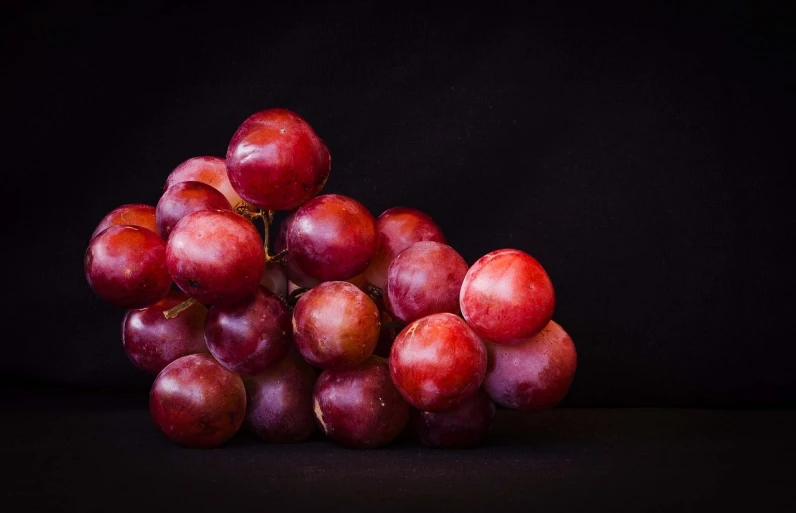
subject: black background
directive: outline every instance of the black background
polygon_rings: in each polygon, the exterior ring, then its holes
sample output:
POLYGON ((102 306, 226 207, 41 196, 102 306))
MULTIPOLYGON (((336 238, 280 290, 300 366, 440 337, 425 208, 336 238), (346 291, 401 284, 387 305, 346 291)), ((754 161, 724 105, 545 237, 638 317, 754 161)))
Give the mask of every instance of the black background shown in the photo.
POLYGON ((106 212, 123 203, 156 203, 166 176, 179 162, 196 155, 224 155, 231 134, 248 115, 263 108, 288 107, 305 117, 330 147, 334 166, 326 190, 358 198, 376 215, 396 204, 428 211, 468 262, 501 247, 519 247, 539 259, 552 277, 558 296, 555 318, 572 334, 580 355, 579 371, 565 406, 779 407, 796 405, 792 235, 795 219, 792 201, 794 90, 793 18, 781 7, 762 7, 759 2, 653 6, 568 6, 550 1, 515 7, 492 2, 470 7, 462 3, 393 8, 369 5, 202 5, 136 2, 134 7, 40 3, 12 6, 3 17, 2 86, 4 224, 3 349, 0 370, 5 385, 145 394, 151 379, 126 362, 119 334, 122 312, 105 305, 89 290, 82 273, 82 256, 93 228, 106 212))

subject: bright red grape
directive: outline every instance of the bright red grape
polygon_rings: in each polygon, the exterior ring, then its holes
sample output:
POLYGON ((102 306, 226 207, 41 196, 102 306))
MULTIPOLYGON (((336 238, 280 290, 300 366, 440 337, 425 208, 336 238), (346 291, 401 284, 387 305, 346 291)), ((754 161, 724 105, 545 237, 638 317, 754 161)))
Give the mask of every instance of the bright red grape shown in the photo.
POLYGON ((266 210, 294 210, 319 193, 325 184, 331 168, 331 158, 326 146, 306 121, 296 114, 286 109, 272 109, 259 112, 247 118, 234 134, 227 150, 227 164, 230 181, 238 194, 249 203, 266 210))
POLYGON ((206 184, 195 181, 186 181, 174 185, 165 191, 157 205, 157 222, 159 233, 166 240, 173 228, 182 218, 189 214, 197 211, 209 209, 224 210, 232 210, 228 201, 221 192, 206 184))
POLYGON ((265 268, 265 256, 261 238, 253 224, 241 216, 229 211, 203 210, 185 216, 174 228, 168 240, 166 259, 171 277, 181 289, 200 302, 213 305, 226 305, 245 299, 257 290, 265 268))
POLYGON ((100 233, 111 226, 126 225, 138 226, 152 231, 157 234, 158 230, 156 222, 156 212, 155 207, 143 204, 128 204, 119 207, 106 214, 95 229, 91 236, 92 239, 100 233))
POLYGON ((476 334, 461 318, 449 313, 440 313, 428 316, 414 322, 403 329, 394 341, 389 360, 392 379, 403 396, 412 406, 421 410, 437 412, 451 409, 476 392, 483 381, 487 365, 487 354, 483 343, 476 334))
POLYGON ((390 379, 389 369, 385 359, 376 356, 372 356, 357 366, 349 369, 330 369, 323 372, 316 382, 314 392, 314 412, 319 425, 328 437, 339 444, 353 448, 370 449, 386 445, 396 438, 408 423, 409 417, 409 407, 390 379))
POLYGON ((355 366, 371 355, 378 341, 380 329, 379 311, 370 297, 355 286, 347 282, 324 282, 302 295, 295 306, 293 314, 293 331, 296 345, 304 358, 312 365, 323 369, 355 366))
POLYGON ((431 241, 422 241, 414 244, 403 251, 395 258, 389 268, 385 297, 386 304, 392 313, 401 322, 408 323, 434 313, 459 313, 459 295, 461 286, 468 269, 467 263, 454 249, 447 245, 431 241))
POLYGON ((197 302, 173 319, 165 319, 163 312, 185 301, 189 297, 181 292, 171 291, 163 299, 145 309, 131 310, 126 313, 122 325, 122 339, 125 352, 133 364, 148 373, 156 375, 171 362, 181 357, 191 354, 208 352, 204 335, 204 324, 208 309, 197 302))
POLYGON ((505 344, 520 343, 542 330, 552 317, 555 304, 555 295, 551 280, 541 265, 531 255, 515 249, 503 249, 485 255, 470 268, 463 282, 460 295, 460 303, 462 314, 479 336, 494 343, 505 344))
POLYGON ((171 281, 166 264, 166 244, 155 232, 141 227, 126 225, 117 225, 104 230, 90 241, 84 259, 84 270, 88 283, 98 296, 116 306, 127 308, 144 308, 162 299, 170 289, 171 281))
POLYGON ((316 372, 292 349, 280 362, 254 377, 243 377, 247 393, 247 407, 245 425, 265 441, 273 443, 296 443, 306 439, 315 431, 315 416, 313 410, 313 388, 316 378, 316 372))
POLYGON ((496 344, 486 343, 489 359, 488 369, 483 385, 485 390, 493 400, 504 407, 528 411, 545 410, 553 407, 565 397, 573 380, 577 365, 577 353, 571 337, 555 321, 550 321, 542 331, 519 344, 509 346, 496 344))
POLYGON ((229 180, 227 173, 227 168, 224 159, 210 156, 202 156, 188 159, 175 168, 168 177, 164 187, 164 191, 179 183, 187 181, 196 181, 204 183, 216 189, 225 196, 232 208, 234 208, 243 201, 233 188, 229 180))
POLYGON ((405 207, 393 207, 380 215, 377 220, 378 239, 378 250, 365 272, 366 279, 372 284, 382 289, 386 287, 388 269, 395 257, 401 252, 416 242, 424 241, 447 242, 442 231, 430 216, 419 210, 405 207))
POLYGON ((363 272, 375 254, 377 242, 377 234, 375 221, 370 213, 361 203, 344 196, 331 194, 316 197, 296 211, 288 229, 287 241, 291 259, 299 268, 312 277, 325 281, 349 279, 363 272))
POLYGON ((209 354, 194 354, 177 359, 162 370, 152 385, 149 402, 151 416, 156 426, 170 441, 183 446, 197 448, 210 448, 222 445, 238 431, 244 419, 246 407, 246 392, 241 378, 218 363, 209 354))
POLYGON ((205 325, 205 334, 208 347, 213 356, 223 365, 234 372, 246 375, 254 375, 264 371, 283 357, 290 346, 292 332, 290 312, 283 300, 261 285, 252 296, 231 305, 217 305, 210 308, 205 325))
POLYGON ((449 411, 441 412, 428 412, 413 410, 412 416, 414 425, 422 443, 427 446, 437 448, 451 449, 464 448, 475 444, 485 437, 492 425, 496 412, 496 406, 483 390, 480 390, 449 411))

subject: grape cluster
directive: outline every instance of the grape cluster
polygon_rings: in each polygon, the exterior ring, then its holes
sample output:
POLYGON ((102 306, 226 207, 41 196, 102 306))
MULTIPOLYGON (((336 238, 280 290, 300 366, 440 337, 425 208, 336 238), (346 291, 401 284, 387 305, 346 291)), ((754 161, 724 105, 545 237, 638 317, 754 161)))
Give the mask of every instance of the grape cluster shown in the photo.
POLYGON ((513 248, 488 253, 470 266, 447 242, 442 230, 427 214, 412 208, 392 207, 376 219, 359 201, 338 194, 319 195, 331 172, 329 149, 304 119, 286 109, 270 109, 249 116, 233 135, 225 158, 196 157, 181 163, 168 177, 157 207, 139 204, 122 205, 105 216, 92 235, 84 260, 85 276, 94 292, 109 303, 129 310, 122 321, 123 348, 134 365, 156 377, 150 391, 150 412, 155 425, 171 442, 190 447, 216 447, 228 441, 244 424, 265 441, 276 443, 303 442, 318 426, 328 438, 350 448, 375 448, 392 442, 411 422, 424 445, 441 448, 465 447, 482 440, 492 425, 497 405, 528 411, 552 408, 568 393, 578 360, 572 340, 552 318, 555 301, 553 286, 545 270, 532 256, 513 248), (291 211, 273 235, 270 229, 276 210, 291 211))

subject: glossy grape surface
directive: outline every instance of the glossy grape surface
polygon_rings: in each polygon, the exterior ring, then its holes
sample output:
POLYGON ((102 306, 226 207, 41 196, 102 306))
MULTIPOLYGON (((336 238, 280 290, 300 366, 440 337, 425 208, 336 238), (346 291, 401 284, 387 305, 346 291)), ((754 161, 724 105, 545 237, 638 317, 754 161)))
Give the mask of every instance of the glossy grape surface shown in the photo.
POLYGON ((228 305, 242 300, 251 295, 257 290, 265 268, 265 256, 261 238, 252 223, 241 216, 228 211, 204 210, 187 215, 174 227, 168 241, 166 256, 169 273, 176 284, 184 291, 202 303, 213 305, 228 305))
POLYGON ((224 195, 233 209, 244 200, 233 189, 228 177, 226 164, 224 159, 218 157, 206 156, 201 156, 188 159, 176 167, 167 178, 164 191, 178 183, 188 181, 196 181, 204 183, 216 189, 224 195))
POLYGON ((170 441, 183 446, 195 448, 210 448, 222 445, 234 435, 243 423, 246 407, 246 392, 241 378, 218 363, 208 354, 194 354, 177 359, 162 370, 152 385, 149 402, 150 414, 155 425, 170 441))
POLYGON ((491 342, 510 345, 522 342, 542 330, 552 317, 555 304, 555 295, 551 280, 539 262, 526 253, 513 249, 503 249, 488 254, 477 261, 468 271, 461 288, 460 303, 462 314, 479 336, 491 342))
POLYGON ((118 225, 106 229, 91 240, 84 257, 84 272, 90 286, 97 295, 113 305, 125 308, 144 308, 162 299, 170 289, 171 281, 166 264, 166 244, 155 232, 141 227, 126 225, 118 225))
POLYGON ((165 191, 158 203, 156 211, 158 231, 164 240, 168 239, 173 228, 182 218, 191 213, 206 209, 227 210, 232 210, 228 201, 221 192, 206 184, 194 181, 186 181, 174 185, 165 191))
POLYGON ((408 423, 409 417, 409 407, 390 379, 389 369, 385 360, 375 355, 353 368, 342 370, 325 370, 316 382, 314 392, 314 411, 318 424, 327 437, 340 444, 353 448, 370 449, 386 445, 397 437, 408 423))
POLYGON ((486 350, 483 343, 473 331, 461 318, 449 313, 441 313, 425 317, 406 326, 397 336, 392 347, 389 360, 392 379, 404 398, 413 406, 421 410, 434 412, 450 410, 478 390, 484 378, 487 365, 486 350))
POLYGON ((142 204, 128 204, 119 207, 106 214, 97 226, 91 236, 92 239, 100 233, 111 226, 126 225, 138 226, 149 230, 159 234, 156 221, 156 210, 153 206, 142 204))
POLYGON ((256 113, 245 120, 232 137, 227 150, 227 162, 229 178, 236 192, 249 203, 266 210, 294 210, 318 194, 326 182, 331 168, 331 158, 326 146, 308 123, 297 114, 285 109, 271 109, 256 113))
POLYGON ((412 415, 414 425, 422 443, 427 446, 436 448, 453 449, 469 447, 477 443, 485 437, 492 425, 496 412, 496 406, 483 390, 480 390, 452 409, 444 412, 428 412, 413 410, 412 415))

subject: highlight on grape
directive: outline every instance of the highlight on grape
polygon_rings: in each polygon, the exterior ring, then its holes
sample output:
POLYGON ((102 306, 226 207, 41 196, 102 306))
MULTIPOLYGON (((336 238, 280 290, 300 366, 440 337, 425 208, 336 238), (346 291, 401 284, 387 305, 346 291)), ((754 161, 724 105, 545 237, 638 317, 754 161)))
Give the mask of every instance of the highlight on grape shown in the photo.
POLYGON ((188 158, 168 174, 158 205, 127 204, 110 211, 92 232, 84 260, 85 277, 96 295, 115 306, 127 309, 122 326, 123 350, 135 367, 155 377, 150 393, 150 413, 155 426, 169 440, 184 447, 217 448, 245 427, 270 444, 304 442, 318 430, 331 441, 352 448, 368 449, 386 446, 410 428, 427 447, 456 449, 482 443, 492 425, 498 407, 534 412, 556 406, 567 394, 577 368, 577 354, 571 338, 552 318, 556 301, 552 282, 540 262, 521 250, 505 248, 490 252, 470 266, 447 241, 441 228, 422 210, 400 206, 388 209, 377 218, 358 200, 338 194, 320 194, 330 175, 332 160, 325 143, 301 116, 283 108, 254 113, 233 133, 225 158, 206 156, 188 158), (273 226, 275 211, 289 212, 278 228, 273 226))

